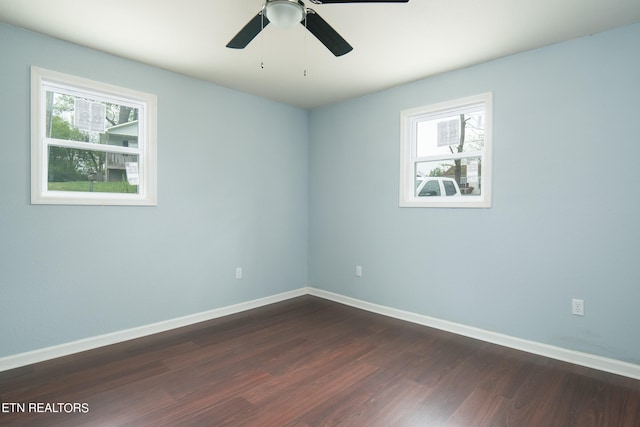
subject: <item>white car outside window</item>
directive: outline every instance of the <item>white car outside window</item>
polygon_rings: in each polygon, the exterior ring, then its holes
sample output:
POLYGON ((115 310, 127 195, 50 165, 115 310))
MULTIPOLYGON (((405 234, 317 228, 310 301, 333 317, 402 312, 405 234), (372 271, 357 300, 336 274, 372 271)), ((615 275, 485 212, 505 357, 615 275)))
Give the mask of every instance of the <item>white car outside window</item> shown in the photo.
POLYGON ((458 184, 454 179, 443 177, 425 177, 419 184, 416 190, 416 197, 460 196, 461 194, 458 184))

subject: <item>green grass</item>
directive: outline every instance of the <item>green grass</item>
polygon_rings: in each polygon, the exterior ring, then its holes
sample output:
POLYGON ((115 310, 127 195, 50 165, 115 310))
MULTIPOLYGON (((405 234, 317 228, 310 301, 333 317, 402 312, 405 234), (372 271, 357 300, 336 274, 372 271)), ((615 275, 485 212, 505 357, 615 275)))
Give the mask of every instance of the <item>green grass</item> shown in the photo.
MULTIPOLYGON (((124 181, 122 182, 93 182, 93 192, 114 193, 138 193, 138 186, 131 185, 124 181)), ((76 181, 72 182, 48 182, 48 191, 64 191, 87 192, 91 191, 91 186, 89 181, 76 181)))

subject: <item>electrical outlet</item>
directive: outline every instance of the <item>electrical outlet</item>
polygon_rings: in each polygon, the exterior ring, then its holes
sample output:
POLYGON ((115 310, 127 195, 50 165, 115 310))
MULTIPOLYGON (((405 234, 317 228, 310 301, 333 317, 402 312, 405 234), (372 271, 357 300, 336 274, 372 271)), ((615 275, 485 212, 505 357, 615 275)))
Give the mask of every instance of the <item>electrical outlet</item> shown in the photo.
POLYGON ((362 275, 362 267, 358 265, 355 268, 355 273, 356 277, 361 277, 362 275))
POLYGON ((242 268, 237 266, 235 274, 236 279, 241 279, 242 277, 242 268))
POLYGON ((584 316, 585 312, 584 311, 584 300, 580 299, 572 299, 572 310, 571 312, 573 315, 584 316))

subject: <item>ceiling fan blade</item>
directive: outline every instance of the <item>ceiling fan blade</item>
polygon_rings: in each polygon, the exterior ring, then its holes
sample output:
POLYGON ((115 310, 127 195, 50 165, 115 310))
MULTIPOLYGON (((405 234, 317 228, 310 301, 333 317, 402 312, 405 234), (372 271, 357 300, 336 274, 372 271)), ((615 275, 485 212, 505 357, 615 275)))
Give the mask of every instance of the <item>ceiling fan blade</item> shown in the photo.
MULTIPOLYGON (((306 18, 306 28, 321 42, 336 56, 341 56, 351 51, 354 48, 343 38, 322 18, 314 11, 308 8, 306 18)), ((300 24, 305 25, 304 19, 300 24)))
POLYGON ((406 3, 410 0, 309 0, 315 4, 325 4, 348 3, 379 3, 377 2, 384 3, 406 3))
POLYGON ((261 31, 265 27, 269 24, 269 21, 260 11, 256 16, 249 21, 229 42, 226 46, 227 48, 242 49, 246 47, 261 31))

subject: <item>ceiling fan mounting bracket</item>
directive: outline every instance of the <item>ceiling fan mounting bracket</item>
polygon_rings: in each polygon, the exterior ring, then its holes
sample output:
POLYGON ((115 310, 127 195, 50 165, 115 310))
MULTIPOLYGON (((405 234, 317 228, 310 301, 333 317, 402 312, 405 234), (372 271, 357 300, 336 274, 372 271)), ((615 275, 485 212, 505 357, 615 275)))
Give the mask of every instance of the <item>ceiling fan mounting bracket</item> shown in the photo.
POLYGON ((305 20, 306 14, 306 8, 304 4, 301 0, 266 0, 263 9, 264 16, 275 25, 282 28, 292 28, 297 24, 305 20))

